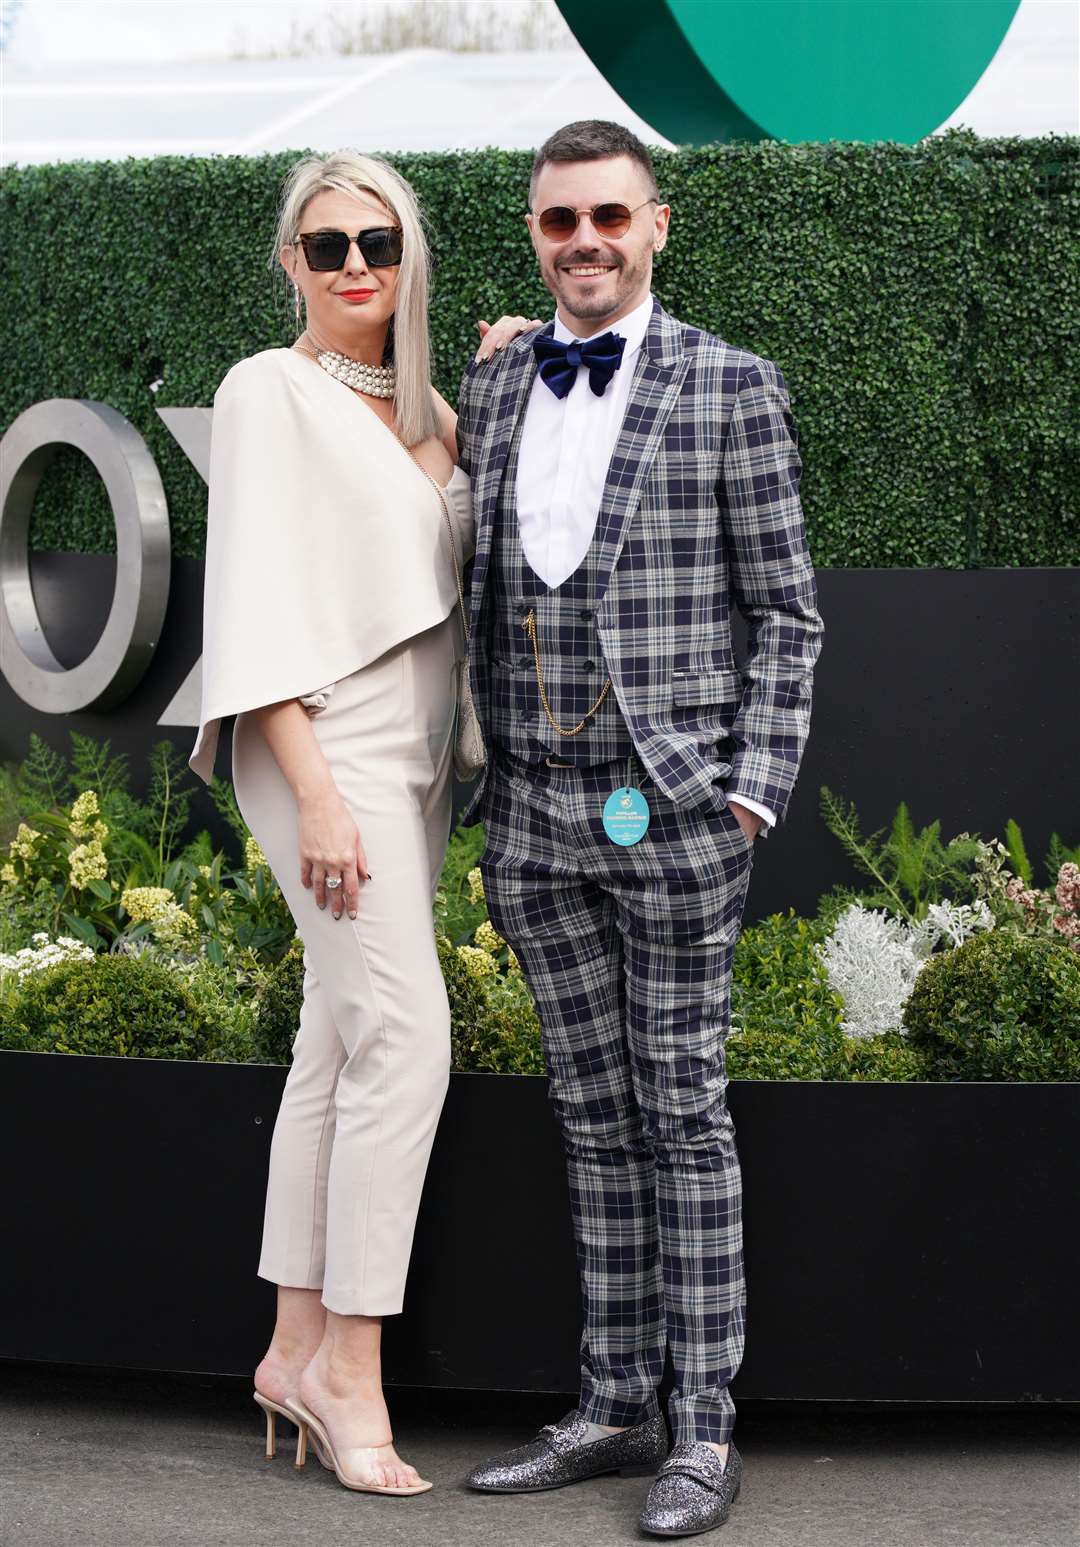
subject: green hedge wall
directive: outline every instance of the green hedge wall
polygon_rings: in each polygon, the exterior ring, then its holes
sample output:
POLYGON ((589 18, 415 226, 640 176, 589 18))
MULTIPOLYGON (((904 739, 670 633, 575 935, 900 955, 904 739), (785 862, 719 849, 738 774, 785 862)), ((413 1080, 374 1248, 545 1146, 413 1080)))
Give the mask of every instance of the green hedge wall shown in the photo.
MULTIPOLYGON (((853 144, 728 146, 658 154, 658 174, 673 211, 671 240, 656 269, 656 291, 674 314, 778 361, 791 387, 806 465, 804 493, 812 553, 819 566, 947 566, 1080 564, 1080 411, 1076 341, 1080 333, 1078 139, 988 141, 957 132, 915 147, 853 144)), ((220 377, 237 358, 293 337, 285 286, 266 267, 277 189, 293 154, 256 158, 177 158, 8 169, 0 181, 4 236, 0 251, 3 345, 2 424, 42 397, 100 398, 126 414, 149 442, 166 484, 177 554, 202 554, 205 488, 155 416, 154 405, 208 405, 220 377)), ((436 266, 432 310, 436 383, 453 402, 479 316, 549 312, 522 222, 530 157, 518 151, 394 156, 395 163, 415 185, 430 219, 436 266)), ((113 528, 102 489, 79 453, 60 457, 39 495, 32 538, 38 548, 111 551, 113 528)))

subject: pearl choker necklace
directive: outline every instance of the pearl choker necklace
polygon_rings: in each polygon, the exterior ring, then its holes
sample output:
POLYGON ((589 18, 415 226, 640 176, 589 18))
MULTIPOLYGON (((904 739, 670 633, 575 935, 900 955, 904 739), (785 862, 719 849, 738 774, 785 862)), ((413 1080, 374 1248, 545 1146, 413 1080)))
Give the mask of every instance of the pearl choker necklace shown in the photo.
POLYGON ((316 354, 317 363, 336 379, 365 394, 382 398, 390 398, 394 396, 396 385, 396 368, 393 364, 374 366, 352 359, 341 353, 324 349, 316 354))

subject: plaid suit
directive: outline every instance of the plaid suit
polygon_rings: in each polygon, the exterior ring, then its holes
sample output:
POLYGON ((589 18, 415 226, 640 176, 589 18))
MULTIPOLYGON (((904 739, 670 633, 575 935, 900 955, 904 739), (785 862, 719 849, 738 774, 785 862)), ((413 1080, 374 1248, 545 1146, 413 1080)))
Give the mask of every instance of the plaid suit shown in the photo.
MULTIPOLYGON (((551 1093, 564 1136, 584 1303, 581 1412, 591 1421, 626 1425, 652 1415, 667 1345, 677 1377, 670 1413, 677 1439, 727 1440, 734 1420, 728 1385, 742 1357, 744 1313, 739 1167, 725 1096, 723 1042, 728 1026, 730 971, 753 855, 726 800, 741 793, 784 815, 808 732, 812 673, 822 634, 798 496, 799 462, 783 379, 773 365, 672 319, 656 304, 637 363, 588 561, 600 570, 594 626, 634 752, 612 763, 553 768, 497 741, 464 818, 487 823, 482 872, 492 921, 517 951, 540 1012, 551 1093), (607 840, 600 817, 607 795, 624 782, 641 787, 653 815, 646 838, 625 850, 607 840), (742 673, 735 664, 729 625, 732 597, 748 621, 751 650, 742 673)), ((471 595, 473 688, 481 720, 490 710, 497 666, 490 650, 494 532, 513 513, 514 491, 506 470, 536 372, 530 337, 466 373, 458 409, 461 464, 472 480, 478 534, 471 595)))
MULTIPOLYGON (((670 317, 657 305, 640 354, 625 420, 613 455, 598 524, 611 570, 596 621, 616 698, 645 766, 671 801, 692 806, 712 797, 717 776, 716 744, 730 739, 732 754, 726 793, 758 800, 784 818, 809 726, 812 672, 822 631, 798 494, 800 465, 784 381, 774 365, 670 317), (732 598, 749 622, 750 652, 743 673, 736 668, 729 627, 732 598)), ((536 374, 530 335, 465 374, 459 401, 460 464, 471 477, 477 532, 471 599, 473 688, 481 718, 490 668, 481 621, 496 504, 514 433, 536 374)), ((465 820, 477 812, 485 796, 483 778, 472 793, 465 820)))

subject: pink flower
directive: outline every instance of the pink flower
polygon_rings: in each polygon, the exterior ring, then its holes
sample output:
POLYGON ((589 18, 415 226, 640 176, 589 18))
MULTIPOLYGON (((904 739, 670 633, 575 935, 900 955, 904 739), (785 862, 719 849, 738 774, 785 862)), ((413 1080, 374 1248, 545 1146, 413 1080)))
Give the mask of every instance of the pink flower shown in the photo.
POLYGON ((1056 898, 1060 906, 1067 910, 1077 910, 1080 906, 1080 866, 1071 862, 1062 865, 1059 871, 1055 891, 1056 898))
POLYGON ((1008 898, 1019 903, 1029 914, 1033 914, 1037 911, 1038 895, 1034 890, 1025 889, 1020 878, 1012 877, 1006 885, 1005 893, 1008 898))

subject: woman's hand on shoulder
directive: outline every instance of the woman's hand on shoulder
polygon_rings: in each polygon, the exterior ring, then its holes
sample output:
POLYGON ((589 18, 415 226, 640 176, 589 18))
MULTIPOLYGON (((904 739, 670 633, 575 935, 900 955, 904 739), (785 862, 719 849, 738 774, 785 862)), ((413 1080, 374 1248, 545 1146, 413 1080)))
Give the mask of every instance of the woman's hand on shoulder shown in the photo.
POLYGON ((477 325, 482 341, 474 358, 479 363, 491 358, 516 337, 544 326, 543 320, 503 315, 495 324, 490 324, 485 320, 478 321, 477 325))

